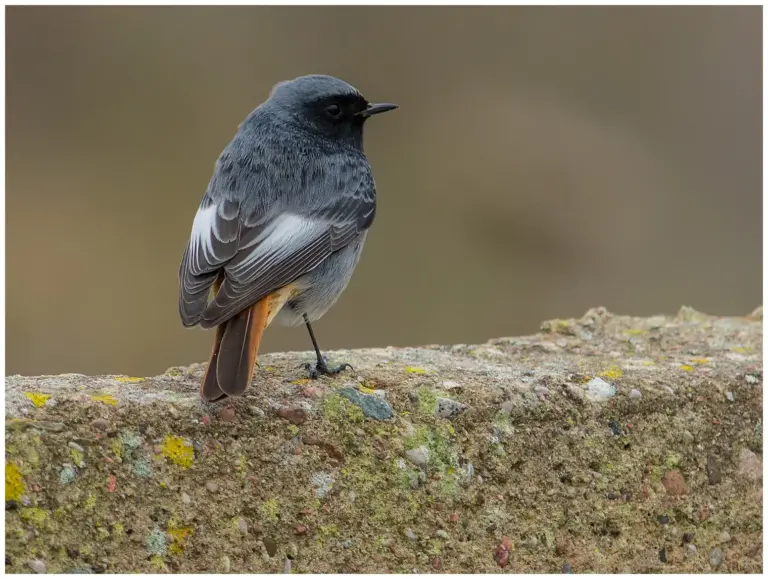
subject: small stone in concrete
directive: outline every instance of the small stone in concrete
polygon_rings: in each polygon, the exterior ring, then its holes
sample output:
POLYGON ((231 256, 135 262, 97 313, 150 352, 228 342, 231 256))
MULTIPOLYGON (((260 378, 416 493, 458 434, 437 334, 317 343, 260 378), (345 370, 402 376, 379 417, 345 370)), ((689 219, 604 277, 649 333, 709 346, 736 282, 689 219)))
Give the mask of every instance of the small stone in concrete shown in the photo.
POLYGON ((597 377, 587 383, 587 394, 586 392, 587 399, 593 402, 604 402, 614 397, 616 393, 615 387, 601 378, 597 377))
POLYGON ((632 389, 629 394, 629 398, 635 400, 641 399, 642 397, 642 392, 636 389, 632 389))
POLYGON ((91 427, 97 430, 106 431, 109 427, 109 423, 106 419, 100 418, 91 422, 91 427))
POLYGON ((441 418, 449 419, 453 418, 466 409, 466 405, 451 399, 438 397, 436 401, 436 415, 441 418))
POLYGON ((721 565, 724 558, 723 551, 718 547, 712 549, 709 553, 708 559, 710 566, 714 569, 718 569, 721 565))
POLYGON ((29 562, 28 565, 31 568, 33 572, 40 574, 44 574, 48 571, 44 562, 38 559, 29 562))
POLYGON ((716 485, 720 483, 722 479, 721 470, 718 461, 712 455, 708 455, 707 460, 706 468, 708 477, 708 481, 710 485, 716 485))
POLYGON ((424 467, 427 466, 429 459, 429 449, 424 446, 419 446, 419 447, 406 451, 406 455, 409 460, 416 465, 420 467, 424 467))
POLYGON ((238 528, 239 532, 243 535, 247 535, 248 533, 248 525, 245 519, 239 517, 238 522, 238 528))
POLYGON ((250 414, 258 418, 264 418, 265 414, 263 410, 257 406, 253 405, 248 406, 248 408, 250 414))
POLYGON ((220 569, 222 573, 229 573, 231 569, 231 563, 230 559, 227 555, 223 555, 220 561, 220 569))
POLYGON ((731 541, 731 537, 729 533, 726 531, 722 531, 718 536, 717 541, 720 545, 721 544, 727 543, 731 541))
POLYGON ((729 392, 726 392, 726 397, 730 402, 734 402, 734 397, 733 392, 729 392))
POLYGON ((686 544, 684 549, 685 553, 685 557, 688 559, 694 558, 697 554, 697 549, 695 545, 688 543, 690 544, 686 544))
POLYGON ((325 472, 317 472, 312 475, 311 480, 312 484, 315 489, 315 493, 318 498, 324 498, 333 486, 334 479, 331 475, 325 472))
POLYGON ((263 543, 269 557, 273 557, 277 552, 277 544, 275 540, 271 537, 267 537, 263 539, 263 543))
POLYGON ((409 538, 410 540, 415 541, 419 538, 411 528, 407 528, 404 532, 405 536, 409 538))
POLYGON ((575 400, 579 401, 583 401, 586 395, 584 389, 576 385, 571 384, 567 386, 566 391, 569 397, 575 400))
POLYGON ((223 409, 220 413, 220 419, 224 422, 233 422, 235 419, 235 409, 231 407, 228 407, 223 409))
POLYGON ((673 470, 666 473, 662 479, 662 483, 667 492, 668 495, 675 496, 680 496, 688 493, 688 487, 681 473, 677 470, 673 470))
POLYGON ((191 503, 191 499, 189 495, 187 493, 183 492, 181 494, 181 499, 183 504, 188 505, 191 503))
POLYGON ((737 475, 751 481, 758 481, 762 479, 762 466, 760 460, 755 453, 746 448, 742 448, 739 454, 739 464, 737 470, 737 475))
POLYGON ((511 414, 514 408, 514 404, 512 401, 508 400, 502 403, 500 408, 502 413, 508 416, 511 414))
POLYGON ((210 481, 205 484, 207 490, 213 493, 217 492, 219 488, 218 484, 212 481, 210 481))
POLYGON ((386 420, 393 417, 393 411, 391 405, 384 399, 380 397, 362 393, 352 388, 342 388, 339 393, 361 409, 366 417, 372 418, 376 420, 386 420))
POLYGON ((291 407, 286 407, 280 408, 275 412, 279 417, 286 420, 292 424, 297 425, 303 424, 308 418, 306 410, 298 406, 291 407))
POLYGON ((447 539, 449 538, 449 534, 444 530, 442 529, 440 529, 436 531, 436 536, 443 539, 447 539))

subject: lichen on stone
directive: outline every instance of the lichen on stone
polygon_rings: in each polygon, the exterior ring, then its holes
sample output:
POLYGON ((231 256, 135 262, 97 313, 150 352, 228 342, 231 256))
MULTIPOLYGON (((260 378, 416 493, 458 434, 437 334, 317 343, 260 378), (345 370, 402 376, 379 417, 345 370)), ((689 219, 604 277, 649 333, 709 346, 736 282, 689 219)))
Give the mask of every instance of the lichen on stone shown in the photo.
POLYGON ((194 459, 194 450, 191 443, 178 436, 166 435, 163 445, 161 449, 161 453, 175 464, 183 468, 190 468, 194 459))
POLYGON ((20 470, 16 464, 11 462, 5 464, 5 501, 19 501, 26 491, 26 487, 20 470))

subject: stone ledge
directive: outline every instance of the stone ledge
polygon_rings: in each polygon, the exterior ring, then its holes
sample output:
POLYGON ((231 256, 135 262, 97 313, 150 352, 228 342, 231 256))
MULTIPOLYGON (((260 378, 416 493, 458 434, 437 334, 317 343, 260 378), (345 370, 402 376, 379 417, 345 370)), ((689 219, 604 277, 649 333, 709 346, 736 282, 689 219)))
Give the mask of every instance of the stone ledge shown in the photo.
POLYGON ((309 353, 264 354, 245 398, 204 406, 196 394, 204 364, 173 368, 156 377, 62 375, 6 378, 6 572, 13 572, 342 572, 581 572, 760 572, 762 568, 762 308, 743 318, 714 318, 685 307, 674 317, 637 318, 613 315, 597 307, 580 319, 547 321, 537 335, 492 340, 486 344, 336 351, 330 361, 352 363, 354 371, 316 381, 305 380, 301 364, 312 359, 309 353))

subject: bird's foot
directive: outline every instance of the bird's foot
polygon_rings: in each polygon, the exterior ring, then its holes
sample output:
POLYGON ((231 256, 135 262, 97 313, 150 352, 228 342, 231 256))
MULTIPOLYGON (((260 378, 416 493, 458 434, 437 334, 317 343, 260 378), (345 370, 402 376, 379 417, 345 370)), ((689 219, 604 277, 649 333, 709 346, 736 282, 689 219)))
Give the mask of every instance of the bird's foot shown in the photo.
POLYGON ((354 369, 350 364, 344 363, 336 367, 328 367, 326 357, 322 357, 314 366, 310 363, 304 364, 304 367, 307 371, 311 379, 317 379, 321 375, 335 376, 346 369, 354 369))

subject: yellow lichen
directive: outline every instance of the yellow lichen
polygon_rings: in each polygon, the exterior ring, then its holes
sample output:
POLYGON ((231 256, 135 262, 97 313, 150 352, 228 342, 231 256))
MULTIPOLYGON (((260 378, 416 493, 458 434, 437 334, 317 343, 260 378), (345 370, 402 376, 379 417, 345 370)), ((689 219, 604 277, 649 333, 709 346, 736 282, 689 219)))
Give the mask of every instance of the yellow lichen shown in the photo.
POLYGON ((617 366, 612 366, 599 374, 599 376, 605 378, 613 380, 617 379, 623 376, 623 370, 617 366))
POLYGON ((113 534, 117 537, 119 537, 123 535, 125 531, 124 526, 121 522, 117 522, 113 524, 113 534))
POLYGON ((32 402, 34 406, 39 407, 37 408, 44 406, 47 401, 52 396, 48 395, 39 393, 25 392, 24 395, 32 402))
POLYGON ((691 360, 692 365, 693 364, 699 365, 708 364, 709 360, 705 358, 696 358, 691 360))
POLYGON ((5 501, 19 501, 25 492, 26 490, 25 484, 21 472, 16 464, 11 462, 6 464, 5 473, 5 501))
POLYGON ((277 516, 279 512, 279 504, 275 498, 270 498, 262 503, 259 508, 260 513, 262 517, 266 520, 271 521, 276 521, 278 517, 277 516))
POLYGON ((405 372, 411 374, 424 375, 428 373, 425 369, 418 367, 406 366, 404 369, 405 372))
POLYGON ((165 566, 165 564, 162 556, 158 555, 155 555, 151 557, 150 562, 152 566, 159 569, 163 569, 165 566))
POLYGON ((681 369, 687 372, 691 372, 695 369, 693 367, 689 365, 684 364, 680 366, 681 369))
POLYGON ((95 395, 90 397, 95 401, 100 402, 108 405, 115 406, 117 405, 117 399, 110 395, 106 394, 102 395, 95 395))
POLYGON ((142 382, 146 379, 138 377, 121 376, 119 376, 115 378, 116 381, 126 383, 137 383, 142 382))
POLYGON ((84 457, 83 453, 79 450, 74 448, 70 448, 70 455, 75 465, 81 468, 85 466, 84 457))
POLYGON ((301 378, 303 379, 298 379, 291 382, 291 384, 298 385, 303 385, 307 384, 311 382, 311 380, 307 378, 301 378))
POLYGON ((193 462, 194 456, 194 452, 192 446, 181 437, 166 435, 161 451, 163 455, 177 465, 184 468, 189 468, 193 462))
POLYGON ((743 354, 747 354, 753 351, 753 348, 749 347, 736 346, 731 348, 732 351, 738 353, 743 354))
POLYGON ((361 385, 357 387, 359 391, 366 394, 372 394, 376 391, 374 389, 366 387, 366 386, 361 385))
POLYGON ((114 438, 111 443, 111 449, 117 458, 118 462, 122 462, 122 459, 124 455, 124 449, 122 441, 118 438, 114 438))
POLYGON ((193 534, 193 527, 173 527, 169 521, 168 533, 173 539, 173 543, 170 545, 169 550, 176 555, 180 555, 183 553, 186 539, 193 534))
POLYGON ((646 330, 642 329, 628 329, 624 330, 624 333, 630 335, 640 335, 646 332, 646 330))
POLYGON ((21 518, 40 528, 42 527, 49 516, 48 512, 43 509, 35 507, 21 509, 20 514, 21 518))
POLYGON ((294 436, 296 436, 300 431, 300 429, 295 425, 292 424, 288 425, 288 431, 294 436))
POLYGON ((93 510, 95 507, 97 503, 97 501, 96 497, 93 493, 89 493, 87 498, 84 504, 84 509, 89 512, 93 510))

